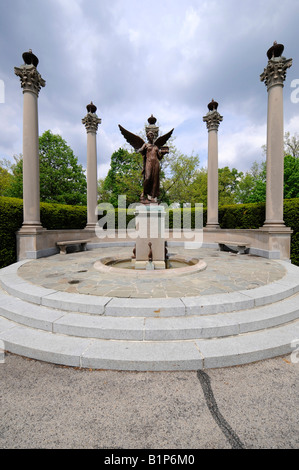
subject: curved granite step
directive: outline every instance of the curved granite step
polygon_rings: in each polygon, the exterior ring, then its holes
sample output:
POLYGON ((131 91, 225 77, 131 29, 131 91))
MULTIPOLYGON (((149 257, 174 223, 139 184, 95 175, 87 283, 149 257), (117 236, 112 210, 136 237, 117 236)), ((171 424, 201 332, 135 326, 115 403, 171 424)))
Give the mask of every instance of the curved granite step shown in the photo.
POLYGON ((0 315, 4 318, 29 327, 71 336, 105 339, 142 341, 185 340, 197 338, 207 338, 231 336, 276 326, 293 321, 299 318, 299 293, 281 301, 268 305, 247 310, 208 315, 198 315, 174 317, 128 317, 100 316, 70 312, 49 308, 34 304, 15 298, 0 291, 0 315))
POLYGON ((299 338, 299 320, 294 322, 278 327, 226 338, 210 339, 200 339, 181 341, 119 341, 72 337, 22 326, 3 318, 0 322, 0 339, 7 351, 34 359, 64 365, 86 368, 140 371, 191 370, 214 368, 238 365, 274 357, 292 352, 294 339, 299 338))
POLYGON ((115 299, 81 295, 71 295, 38 287, 23 280, 16 273, 21 262, 0 271, 0 282, 4 291, 0 292, 0 347, 12 353, 57 364, 80 367, 125 370, 190 370, 238 365, 290 353, 294 348, 294 343, 299 337, 299 269, 284 262, 287 274, 283 279, 260 288, 227 294, 175 299, 115 299))

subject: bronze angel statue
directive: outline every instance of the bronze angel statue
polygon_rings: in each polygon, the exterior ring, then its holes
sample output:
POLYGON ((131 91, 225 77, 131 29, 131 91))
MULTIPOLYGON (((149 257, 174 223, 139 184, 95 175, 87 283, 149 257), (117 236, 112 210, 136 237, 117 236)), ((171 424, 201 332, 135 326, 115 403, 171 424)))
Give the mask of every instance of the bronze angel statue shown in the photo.
MULTIPOLYGON (((142 172, 143 178, 143 191, 139 201, 144 204, 158 204, 158 199, 160 187, 160 161, 165 154, 169 153, 169 147, 164 146, 171 136, 174 129, 162 136, 156 138, 157 134, 150 126, 146 127, 146 132, 148 143, 144 142, 142 138, 128 131, 119 124, 120 131, 130 145, 134 148, 137 153, 141 153, 143 156, 143 168, 142 172)), ((149 117, 149 123, 157 122, 155 118, 151 122, 149 117)), ((158 130, 158 128, 154 126, 154 130, 158 130)))

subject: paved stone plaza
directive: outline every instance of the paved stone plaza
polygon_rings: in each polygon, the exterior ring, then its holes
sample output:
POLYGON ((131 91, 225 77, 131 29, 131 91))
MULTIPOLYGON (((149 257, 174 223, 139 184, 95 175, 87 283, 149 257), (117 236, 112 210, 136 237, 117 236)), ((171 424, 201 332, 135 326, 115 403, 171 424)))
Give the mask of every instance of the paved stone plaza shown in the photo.
POLYGON ((169 254, 175 254, 188 257, 194 256, 204 260, 207 264, 207 268, 203 271, 180 276, 170 277, 171 270, 156 273, 158 277, 150 278, 139 273, 134 274, 124 269, 123 273, 99 272, 93 267, 96 261, 107 256, 131 257, 132 251, 131 247, 110 247, 62 255, 58 254, 54 256, 28 262, 19 268, 18 275, 28 282, 50 289, 71 293, 87 294, 101 296, 131 298, 175 298, 191 296, 199 296, 226 293, 256 288, 277 281, 285 275, 285 268, 275 261, 249 255, 241 255, 204 248, 197 250, 191 250, 180 247, 169 247, 169 254))

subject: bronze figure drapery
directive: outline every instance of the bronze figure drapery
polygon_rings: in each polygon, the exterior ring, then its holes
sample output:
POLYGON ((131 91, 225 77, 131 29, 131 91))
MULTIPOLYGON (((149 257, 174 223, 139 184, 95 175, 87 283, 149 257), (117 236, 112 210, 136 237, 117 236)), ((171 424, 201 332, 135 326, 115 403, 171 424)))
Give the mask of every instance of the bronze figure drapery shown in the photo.
POLYGON ((160 161, 163 157, 163 156, 169 152, 169 148, 164 146, 171 136, 174 129, 166 134, 155 139, 155 135, 153 131, 147 128, 147 137, 148 141, 147 143, 140 137, 128 131, 119 124, 119 128, 122 134, 130 145, 135 149, 135 151, 143 155, 143 168, 142 172, 143 178, 143 190, 140 201, 145 204, 157 203, 160 189, 160 161))

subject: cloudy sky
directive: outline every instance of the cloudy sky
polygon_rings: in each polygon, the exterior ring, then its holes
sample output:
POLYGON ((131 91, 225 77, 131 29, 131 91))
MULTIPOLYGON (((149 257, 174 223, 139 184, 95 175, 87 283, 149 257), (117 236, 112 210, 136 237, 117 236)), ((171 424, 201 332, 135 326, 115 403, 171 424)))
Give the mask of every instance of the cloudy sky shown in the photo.
POLYGON ((18 77, 14 75, 14 67, 23 64, 22 53, 30 49, 39 57, 38 69, 46 83, 39 96, 39 134, 48 129, 61 135, 71 147, 81 163, 86 167, 86 131, 80 120, 86 115, 86 105, 92 100, 98 108, 97 113, 102 120, 97 137, 99 177, 104 177, 108 171, 111 154, 126 143, 118 130, 118 124, 135 133, 141 132, 147 119, 152 113, 157 118, 162 134, 174 127, 175 144, 179 151, 187 155, 198 154, 201 166, 207 166, 207 130, 202 118, 207 113, 207 105, 212 98, 219 102, 218 111, 224 116, 219 128, 219 167, 227 165, 244 171, 250 168, 253 162, 263 160, 261 146, 266 143, 267 91, 259 77, 267 63, 266 52, 275 40, 285 45, 284 56, 293 59, 293 66, 288 71, 284 89, 284 111, 285 131, 299 132, 299 80, 299 57, 298 36, 299 0, 150 0, 0 0, 0 38, 1 42, 0 89, 0 159, 9 159, 22 152, 22 112, 23 98, 18 77))

